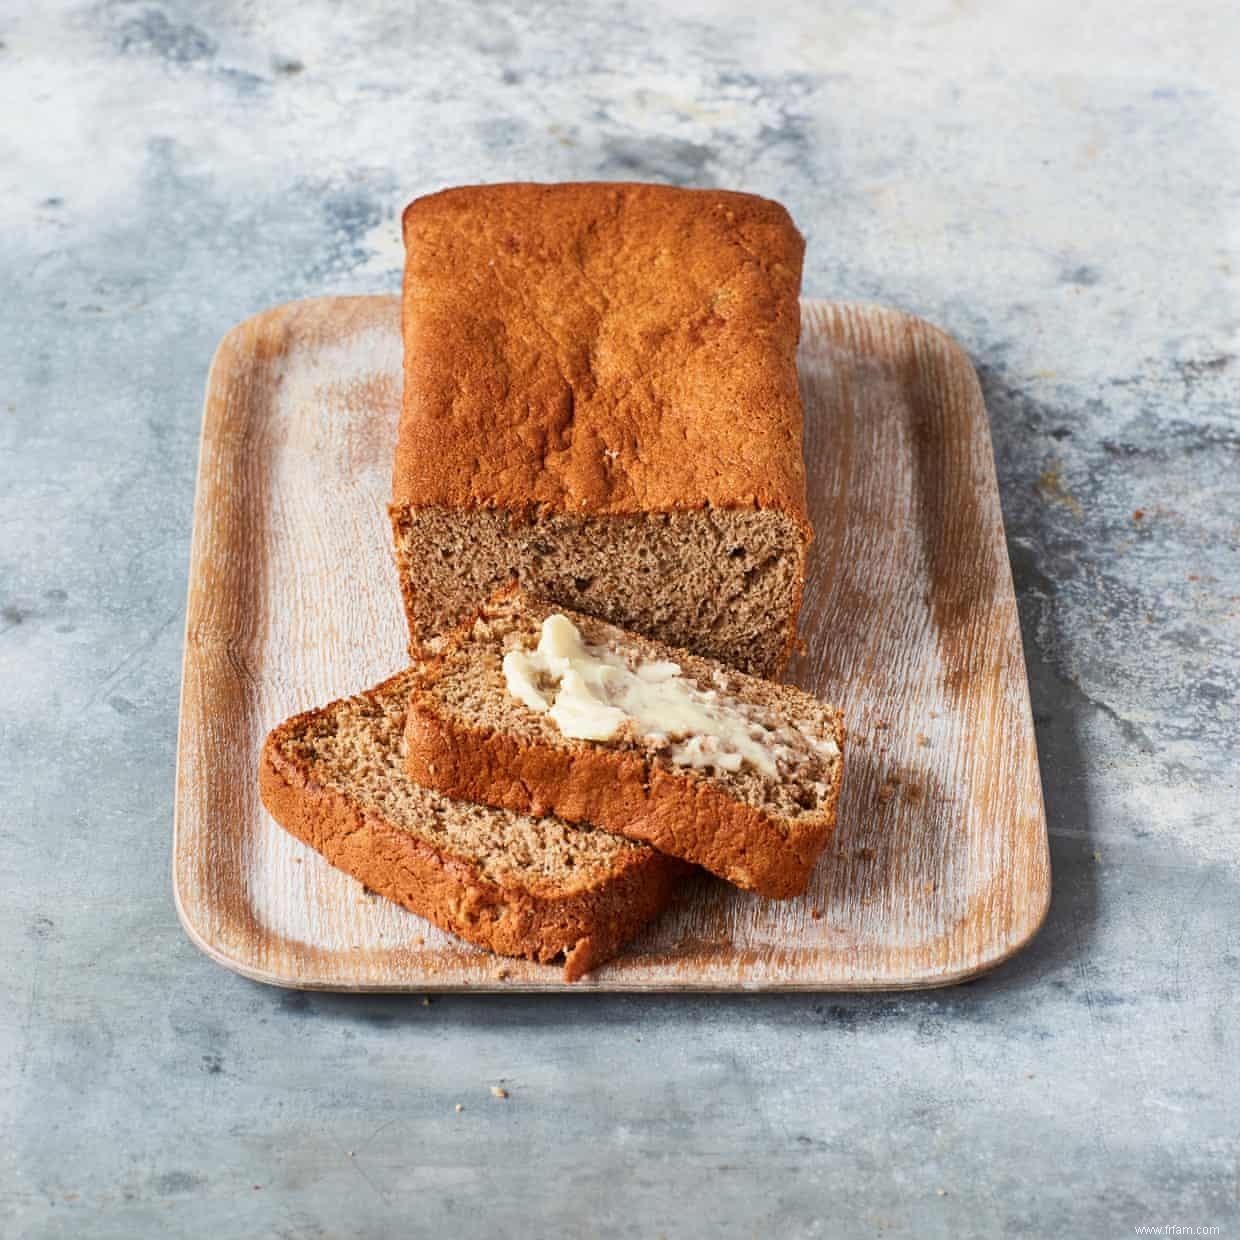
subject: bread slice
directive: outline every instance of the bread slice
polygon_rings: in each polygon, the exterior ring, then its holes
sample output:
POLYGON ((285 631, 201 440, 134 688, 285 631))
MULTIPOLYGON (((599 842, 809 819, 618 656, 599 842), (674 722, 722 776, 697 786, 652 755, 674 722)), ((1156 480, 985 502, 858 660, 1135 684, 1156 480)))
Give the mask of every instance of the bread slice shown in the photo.
POLYGON ((408 772, 417 781, 449 794, 525 812, 555 813, 571 821, 589 821, 698 864, 738 886, 780 899, 800 894, 834 825, 842 775, 844 731, 838 712, 796 688, 765 681, 578 613, 568 612, 512 589, 502 592, 453 633, 416 679, 407 717, 408 772), (745 763, 732 772, 719 766, 690 767, 671 760, 676 737, 644 738, 627 722, 613 739, 601 741, 571 739, 549 718, 510 693, 502 664, 506 651, 534 649, 544 620, 556 611, 568 616, 586 643, 621 655, 630 671, 638 664, 671 660, 695 687, 739 708, 749 723, 769 729, 759 756, 765 763, 780 754, 772 774, 745 763))
POLYGON ((644 184, 494 184, 452 189, 413 201, 402 219, 407 255, 403 290, 404 390, 391 510, 397 562, 414 652, 512 579, 554 601, 765 675, 780 670, 793 646, 809 540, 796 357, 803 240, 783 206, 755 195, 644 184))
POLYGON ((262 752, 259 779, 262 802, 280 825, 368 887, 462 938, 501 954, 548 962, 563 955, 565 979, 571 981, 611 957, 670 901, 675 883, 685 867, 654 850, 602 830, 455 801, 414 784, 404 773, 405 712, 414 676, 412 668, 359 695, 293 717, 270 732, 262 752))

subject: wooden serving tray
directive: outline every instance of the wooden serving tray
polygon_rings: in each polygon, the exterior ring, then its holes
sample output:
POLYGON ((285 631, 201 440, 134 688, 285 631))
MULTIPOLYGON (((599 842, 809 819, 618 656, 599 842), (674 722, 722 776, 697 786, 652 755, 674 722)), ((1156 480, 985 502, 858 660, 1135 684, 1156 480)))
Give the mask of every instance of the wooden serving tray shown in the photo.
POLYGON ((251 978, 286 986, 346 990, 597 990, 868 989, 936 986, 966 979, 1002 962, 1030 940, 1048 908, 1050 884, 1046 829, 1025 670, 985 410, 971 363, 949 338, 922 320, 882 308, 805 301, 799 362, 807 420, 808 491, 815 534, 801 623, 806 649, 789 669, 795 682, 842 707, 850 735, 839 824, 804 899, 778 903, 737 891, 704 875, 687 883, 678 902, 619 958, 569 989, 556 967, 500 958, 470 947, 361 887, 275 825, 259 803, 255 771, 265 733, 290 714, 366 689, 403 666, 406 637, 385 515, 400 395, 399 307, 396 297, 319 299, 268 310, 233 329, 220 344, 208 378, 191 562, 181 708, 173 868, 178 912, 190 937, 215 960, 251 978))

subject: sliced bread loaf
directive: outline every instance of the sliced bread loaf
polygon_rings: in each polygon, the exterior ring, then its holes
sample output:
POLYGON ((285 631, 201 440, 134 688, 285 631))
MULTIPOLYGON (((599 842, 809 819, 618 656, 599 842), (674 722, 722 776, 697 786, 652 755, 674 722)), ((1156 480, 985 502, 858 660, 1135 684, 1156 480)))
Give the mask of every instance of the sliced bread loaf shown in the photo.
POLYGON ((514 577, 543 597, 765 675, 779 671, 793 647, 810 537, 801 442, 803 417, 796 367, 803 240, 783 206, 755 195, 644 184, 582 183, 458 187, 415 200, 403 215, 407 257, 402 308, 405 380, 391 507, 397 565, 415 649, 472 613, 478 602, 514 577))
POLYGON ((262 801, 279 824, 366 886, 466 940, 501 954, 548 962, 563 954, 565 979, 570 981, 610 957, 668 904, 676 879, 686 867, 654 850, 602 830, 456 801, 417 785, 404 774, 405 712, 414 678, 411 668, 365 693, 292 718, 270 732, 262 753, 259 778, 262 801))
POLYGON ((453 632, 415 680, 407 726, 408 771, 415 780, 448 794, 521 811, 595 823, 705 867, 740 887, 777 898, 801 894, 833 825, 843 770, 844 731, 838 712, 794 687, 768 682, 578 613, 565 612, 511 588, 498 594, 470 621, 453 632))

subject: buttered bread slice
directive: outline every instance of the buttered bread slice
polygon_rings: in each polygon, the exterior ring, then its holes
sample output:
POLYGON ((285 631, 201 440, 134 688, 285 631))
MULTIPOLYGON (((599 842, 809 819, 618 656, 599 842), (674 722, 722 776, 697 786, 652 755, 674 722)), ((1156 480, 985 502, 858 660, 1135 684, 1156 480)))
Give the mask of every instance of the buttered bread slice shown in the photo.
POLYGON ((407 770, 413 779, 446 794, 522 811, 596 824, 702 866, 738 886, 776 898, 800 895, 835 822, 843 768, 844 729, 838 711, 792 686, 771 683, 512 589, 502 592, 445 640, 438 656, 415 679, 407 720, 407 770))

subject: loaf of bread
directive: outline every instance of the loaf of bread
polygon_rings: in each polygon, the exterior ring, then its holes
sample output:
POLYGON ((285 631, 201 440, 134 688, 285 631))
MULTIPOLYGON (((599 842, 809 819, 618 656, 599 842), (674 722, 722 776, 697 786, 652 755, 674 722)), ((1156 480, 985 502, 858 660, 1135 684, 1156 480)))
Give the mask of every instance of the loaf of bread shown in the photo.
POLYGON ((365 693, 292 718, 271 732, 262 751, 259 782, 263 802, 279 824, 371 889, 469 941, 501 954, 548 962, 563 955, 565 979, 571 981, 611 956, 669 903, 677 877, 687 868, 654 850, 605 831, 455 801, 414 784, 404 773, 405 712, 414 674, 408 670, 365 693))
POLYGON ((455 796, 515 810, 595 823, 702 866, 741 887, 780 899, 800 894, 833 827, 842 778, 844 731, 838 712, 798 689, 759 679, 593 618, 532 599, 509 587, 453 632, 414 680, 407 725, 408 772, 417 782, 455 796))
POLYGON ((391 507, 396 557, 414 649, 470 612, 500 585, 514 579, 559 603, 764 675, 779 671, 793 646, 809 539, 796 363, 803 240, 783 207, 760 197, 732 192, 618 184, 494 185, 451 189, 412 202, 402 219, 407 255, 403 292, 404 392, 391 507))

